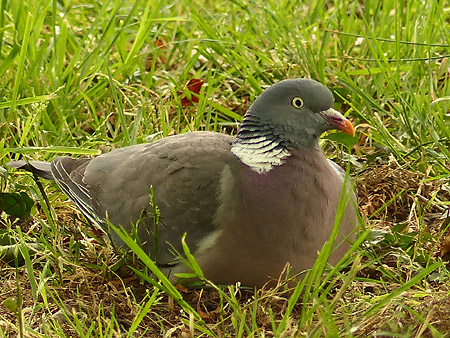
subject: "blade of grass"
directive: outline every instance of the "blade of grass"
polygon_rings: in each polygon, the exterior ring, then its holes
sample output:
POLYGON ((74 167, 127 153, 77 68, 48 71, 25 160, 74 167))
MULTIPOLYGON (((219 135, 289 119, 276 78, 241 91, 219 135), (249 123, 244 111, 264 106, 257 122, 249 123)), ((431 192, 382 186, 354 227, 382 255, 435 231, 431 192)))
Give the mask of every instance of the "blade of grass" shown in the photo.
POLYGON ((415 276, 394 290, 390 293, 385 295, 381 300, 372 306, 363 313, 363 317, 368 317, 380 309, 385 306, 395 298, 412 287, 414 285, 420 282, 427 276, 432 272, 437 269, 442 265, 442 262, 437 262, 432 264, 425 268, 421 271, 415 276))

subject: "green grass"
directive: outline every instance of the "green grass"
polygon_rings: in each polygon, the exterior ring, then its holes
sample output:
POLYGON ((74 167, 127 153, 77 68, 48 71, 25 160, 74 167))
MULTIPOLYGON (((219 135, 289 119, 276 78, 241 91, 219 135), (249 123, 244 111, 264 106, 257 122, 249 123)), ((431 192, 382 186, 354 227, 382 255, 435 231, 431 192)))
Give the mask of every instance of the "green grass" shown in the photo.
POLYGON ((147 277, 152 269, 145 257, 130 254, 128 261, 100 239, 90 240, 94 234, 54 185, 44 182, 42 191, 26 173, 0 172, 1 192, 27 192, 36 202, 30 221, 13 223, 3 212, 0 227, 17 245, 23 259, 17 267, 0 262, 0 338, 17 334, 40 337, 179 336, 182 332, 187 336, 286 337, 290 336, 311 337, 441 337, 449 335, 449 273, 439 254, 450 228, 443 212, 449 208, 448 184, 450 161, 449 9, 444 1, 263 1, 259 0, 175 1, 0 1, 0 159, 3 163, 20 157, 48 160, 63 154, 92 155, 118 147, 144 142, 148 135, 159 137, 196 130, 232 132, 251 101, 267 86, 284 78, 312 77, 332 88, 337 99, 334 107, 349 115, 357 126, 359 141, 348 153, 345 146, 329 139, 322 141, 326 153, 344 166, 350 162, 352 174, 360 174, 361 211, 370 238, 341 264, 346 267, 321 277, 324 260, 319 260, 316 267, 290 297, 282 293, 283 284, 277 290, 243 291, 232 286, 201 291, 179 291, 165 283, 153 287, 147 277), (205 81, 197 105, 181 106, 188 81, 194 77, 205 81), (125 268, 128 264, 142 273, 125 268), (49 198, 48 206, 42 192, 49 198))

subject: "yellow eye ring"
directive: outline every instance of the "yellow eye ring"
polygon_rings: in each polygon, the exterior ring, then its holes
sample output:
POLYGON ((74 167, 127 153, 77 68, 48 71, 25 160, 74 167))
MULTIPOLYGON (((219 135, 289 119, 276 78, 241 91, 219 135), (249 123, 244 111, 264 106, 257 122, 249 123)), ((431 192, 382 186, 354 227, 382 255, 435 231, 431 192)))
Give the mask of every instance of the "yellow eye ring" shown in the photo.
POLYGON ((302 98, 298 97, 295 97, 293 98, 291 103, 293 107, 298 108, 302 108, 304 106, 304 102, 302 98))

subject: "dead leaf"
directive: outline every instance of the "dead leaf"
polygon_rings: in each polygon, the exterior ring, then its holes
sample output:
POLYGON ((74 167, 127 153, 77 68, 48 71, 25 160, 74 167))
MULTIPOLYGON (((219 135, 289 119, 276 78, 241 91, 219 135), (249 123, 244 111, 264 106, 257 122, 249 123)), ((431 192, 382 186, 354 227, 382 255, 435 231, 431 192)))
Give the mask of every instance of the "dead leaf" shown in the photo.
MULTIPOLYGON (((200 93, 201 88, 204 83, 204 81, 197 79, 194 78, 189 81, 187 85, 187 90, 192 93, 197 95, 201 94, 200 93)), ((181 103, 183 107, 189 106, 199 102, 199 98, 197 96, 191 95, 187 95, 182 98, 181 103)))
POLYGON ((443 260, 446 261, 450 261, 450 235, 448 235, 442 239, 441 244, 440 254, 443 260))
MULTIPOLYGON (((158 38, 153 41, 153 45, 157 48, 157 52, 156 52, 158 56, 157 59, 161 64, 165 64, 166 63, 166 59, 163 55, 167 54, 166 53, 167 45, 167 41, 163 38, 158 38)), ((146 66, 145 67, 146 71, 150 71, 152 67, 153 55, 150 55, 147 60, 146 62, 146 66)))

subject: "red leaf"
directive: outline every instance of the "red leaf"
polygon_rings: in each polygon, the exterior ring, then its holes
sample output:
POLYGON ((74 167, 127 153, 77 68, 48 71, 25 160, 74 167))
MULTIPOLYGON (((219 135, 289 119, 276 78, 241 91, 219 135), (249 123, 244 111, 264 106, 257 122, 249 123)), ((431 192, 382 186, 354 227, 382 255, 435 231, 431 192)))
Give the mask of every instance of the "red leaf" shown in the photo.
POLYGON ((161 38, 159 39, 155 39, 153 42, 154 46, 155 46, 159 49, 166 49, 166 45, 167 43, 165 39, 161 38))
MULTIPOLYGON (((193 93, 199 95, 200 93, 201 88, 204 83, 204 81, 197 79, 194 78, 189 81, 187 85, 187 90, 188 90, 193 93)), ((183 107, 193 105, 193 103, 197 103, 199 102, 199 98, 193 95, 191 95, 189 99, 186 95, 181 99, 181 103, 183 107)))
MULTIPOLYGON (((158 55, 157 59, 158 59, 160 63, 165 64, 166 60, 164 56, 166 54, 167 44, 166 40, 163 38, 158 38, 154 40, 153 41, 153 45, 157 48, 158 52, 157 56, 158 55)), ((145 68, 148 72, 151 68, 153 58, 151 54, 147 59, 145 68)))

